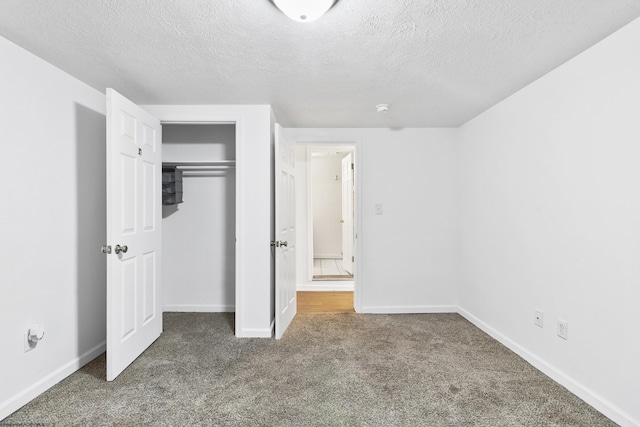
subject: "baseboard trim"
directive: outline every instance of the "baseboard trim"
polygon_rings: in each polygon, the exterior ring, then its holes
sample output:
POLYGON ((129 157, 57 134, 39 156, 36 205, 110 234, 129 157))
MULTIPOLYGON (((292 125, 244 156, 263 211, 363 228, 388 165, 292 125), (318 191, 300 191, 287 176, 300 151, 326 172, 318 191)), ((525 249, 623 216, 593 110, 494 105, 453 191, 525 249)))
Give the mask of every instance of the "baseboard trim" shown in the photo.
POLYGON ((101 343, 47 375, 43 378, 17 394, 5 402, 0 403, 0 420, 4 419, 23 406, 53 386, 78 370, 83 366, 104 352, 106 348, 106 341, 101 343))
POLYGON ((342 254, 326 254, 320 255, 314 254, 314 259, 338 259, 342 260, 343 258, 342 254))
POLYGON ((419 314, 442 313, 457 313, 459 309, 455 306, 371 306, 369 307, 362 307, 362 313, 371 314, 419 314))
POLYGON ((624 427, 629 426, 640 426, 640 421, 636 419, 609 401, 562 372, 558 369, 498 331, 463 308, 458 306, 458 313, 470 322, 483 331, 521 357, 537 369, 567 389, 578 397, 615 422, 624 427))
POLYGON ((235 305, 224 305, 202 304, 172 304, 170 305, 166 305, 162 308, 164 312, 209 312, 213 313, 220 312, 235 312, 235 305))
POLYGON ((236 338, 272 338, 273 332, 274 323, 273 320, 269 328, 245 328, 241 330, 236 330, 236 338))
POLYGON ((354 281, 322 281, 321 284, 298 284, 296 289, 299 291, 319 291, 317 292, 325 291, 329 292, 342 291, 354 291, 354 281))

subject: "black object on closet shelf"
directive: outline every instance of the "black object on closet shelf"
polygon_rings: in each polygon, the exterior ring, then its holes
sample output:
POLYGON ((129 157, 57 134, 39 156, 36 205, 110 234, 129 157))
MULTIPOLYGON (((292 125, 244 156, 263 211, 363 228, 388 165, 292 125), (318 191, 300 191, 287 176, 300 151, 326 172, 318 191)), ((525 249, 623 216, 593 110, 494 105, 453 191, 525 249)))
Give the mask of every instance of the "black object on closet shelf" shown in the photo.
POLYGON ((174 166, 172 167, 162 167, 162 205, 175 205, 183 202, 183 184, 182 171, 174 166))

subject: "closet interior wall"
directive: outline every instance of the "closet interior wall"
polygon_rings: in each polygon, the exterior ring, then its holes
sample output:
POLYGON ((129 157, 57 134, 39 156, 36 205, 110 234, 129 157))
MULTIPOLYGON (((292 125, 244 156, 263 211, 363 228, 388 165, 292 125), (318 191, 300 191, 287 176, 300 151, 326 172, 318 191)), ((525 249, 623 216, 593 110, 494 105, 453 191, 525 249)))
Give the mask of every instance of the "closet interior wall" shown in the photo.
MULTIPOLYGON (((219 166, 194 169, 183 168, 183 204, 163 206, 163 295, 164 311, 201 312, 233 312, 235 308, 235 215, 236 185, 235 166, 219 166)), ((163 163, 202 162, 225 160, 235 160, 235 124, 165 124, 162 131, 163 163)))

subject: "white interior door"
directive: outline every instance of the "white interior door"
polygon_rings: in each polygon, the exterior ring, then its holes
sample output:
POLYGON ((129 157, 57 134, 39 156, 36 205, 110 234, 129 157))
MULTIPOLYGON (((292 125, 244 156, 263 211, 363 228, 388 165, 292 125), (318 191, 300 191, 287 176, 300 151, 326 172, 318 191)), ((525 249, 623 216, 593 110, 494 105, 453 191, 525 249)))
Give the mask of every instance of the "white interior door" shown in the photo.
POLYGON ((111 246, 111 252, 107 257, 107 380, 112 381, 152 343, 158 338, 162 330, 161 263, 161 126, 159 121, 112 89, 107 89, 107 244, 111 246))
POLYGON ((276 274, 275 295, 275 332, 276 340, 280 338, 295 316, 297 309, 295 270, 296 242, 295 211, 295 142, 285 137, 281 125, 275 124, 275 195, 276 199, 275 208, 275 223, 276 233, 274 245, 275 249, 276 274))
POLYGON ((343 267, 348 273, 353 274, 354 222, 354 212, 353 159, 353 155, 350 153, 342 159, 342 239, 343 267))

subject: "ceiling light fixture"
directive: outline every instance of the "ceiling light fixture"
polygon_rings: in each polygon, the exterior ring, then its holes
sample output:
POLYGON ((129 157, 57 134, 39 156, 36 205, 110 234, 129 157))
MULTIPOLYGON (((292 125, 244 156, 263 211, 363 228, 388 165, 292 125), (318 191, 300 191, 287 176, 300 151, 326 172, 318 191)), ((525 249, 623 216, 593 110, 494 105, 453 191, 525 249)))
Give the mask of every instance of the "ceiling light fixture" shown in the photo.
POLYGON ((376 106, 376 111, 379 113, 387 113, 390 109, 390 105, 388 104, 380 104, 376 106))
POLYGON ((272 0, 275 5, 286 15, 293 20, 300 22, 311 22, 317 20, 323 15, 332 7, 336 0, 272 0))

